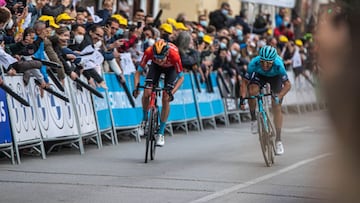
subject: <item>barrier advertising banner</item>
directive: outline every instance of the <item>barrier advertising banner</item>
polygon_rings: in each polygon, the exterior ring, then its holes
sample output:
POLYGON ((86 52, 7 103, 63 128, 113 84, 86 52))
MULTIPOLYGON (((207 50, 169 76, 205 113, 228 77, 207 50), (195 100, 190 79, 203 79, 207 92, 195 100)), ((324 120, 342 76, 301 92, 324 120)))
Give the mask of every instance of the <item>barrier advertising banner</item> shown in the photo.
MULTIPOLYGON (((97 115, 99 128, 100 128, 100 131, 111 129, 112 125, 112 123, 109 106, 108 105, 108 97, 100 98, 96 96, 93 96, 94 108, 97 115)), ((104 89, 102 88, 98 88, 96 89, 104 95, 106 95, 106 93, 104 89)))
MULTIPOLYGON (((38 122, 40 127, 43 139, 50 139, 60 137, 78 135, 78 129, 76 124, 76 120, 73 108, 71 104, 60 99, 52 94, 45 92, 43 97, 41 97, 39 91, 39 87, 34 85, 34 88, 32 88, 32 94, 34 98, 35 102, 35 106, 38 118, 38 122)), ((52 89, 62 94, 70 100, 69 88, 67 79, 65 80, 66 85, 65 88, 65 92, 61 92, 55 85, 51 85, 52 89)), ((50 84, 54 84, 50 78, 50 84)))
POLYGON ((0 130, 1 128, 0 137, 0 144, 11 143, 12 141, 11 133, 10 120, 7 103, 6 98, 6 92, 4 91, 0 88, 0 130))
MULTIPOLYGON (((79 128, 80 134, 84 134, 93 133, 97 131, 97 129, 94 112, 92 101, 90 93, 86 89, 82 88, 78 88, 76 84, 72 81, 69 81, 68 86, 69 84, 68 91, 69 89, 72 95, 72 102, 74 110, 75 112, 76 110, 76 115, 79 122, 79 128)), ((86 79, 82 78, 80 78, 84 81, 86 79)))
MULTIPOLYGON (((130 128, 139 124, 138 117, 137 112, 136 114, 136 109, 132 107, 126 94, 123 88, 118 81, 115 74, 104 74, 105 80, 108 85, 108 90, 110 107, 112 111, 114 119, 114 122, 115 128, 130 128)), ((129 87, 130 82, 130 78, 126 77, 126 83, 129 87)), ((141 95, 138 96, 141 98, 141 95)), ((137 104, 136 100, 135 103, 137 104)), ((132 91, 132 89, 129 90, 132 91)))
POLYGON ((31 79, 27 86, 25 86, 22 79, 22 76, 10 76, 12 77, 5 76, 5 81, 8 86, 12 88, 14 92, 15 92, 26 100, 27 100, 31 107, 26 107, 21 104, 12 97, 7 97, 7 101, 8 105, 11 124, 13 136, 16 142, 29 141, 29 140, 38 139, 41 137, 40 128, 39 130, 36 114, 36 106, 33 100, 33 96, 31 93, 31 89, 35 87, 31 79))

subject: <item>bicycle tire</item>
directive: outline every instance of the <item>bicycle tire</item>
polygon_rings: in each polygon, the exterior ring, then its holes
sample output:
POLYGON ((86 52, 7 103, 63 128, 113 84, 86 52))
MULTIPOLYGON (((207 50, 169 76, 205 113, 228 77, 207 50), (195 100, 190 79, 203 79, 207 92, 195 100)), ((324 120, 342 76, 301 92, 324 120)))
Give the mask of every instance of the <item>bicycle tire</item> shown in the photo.
POLYGON ((156 141, 155 136, 157 129, 158 117, 158 113, 156 108, 153 108, 150 113, 151 121, 149 130, 151 133, 151 134, 150 157, 151 160, 154 160, 155 156, 156 148, 156 141))
POLYGON ((272 165, 271 157, 269 157, 269 141, 267 131, 265 127, 264 117, 263 117, 262 113, 258 113, 257 119, 258 123, 258 125, 259 139, 263 156, 265 163, 267 167, 271 167, 272 165))
POLYGON ((151 132, 148 130, 147 129, 146 136, 146 143, 145 158, 145 163, 146 163, 148 162, 149 148, 151 137, 151 132))
POLYGON ((272 163, 273 164, 274 164, 275 152, 275 141, 276 133, 273 123, 268 114, 269 113, 265 113, 267 114, 267 119, 268 117, 267 121, 269 128, 268 136, 269 140, 269 142, 268 142, 270 150, 269 151, 269 156, 272 163))

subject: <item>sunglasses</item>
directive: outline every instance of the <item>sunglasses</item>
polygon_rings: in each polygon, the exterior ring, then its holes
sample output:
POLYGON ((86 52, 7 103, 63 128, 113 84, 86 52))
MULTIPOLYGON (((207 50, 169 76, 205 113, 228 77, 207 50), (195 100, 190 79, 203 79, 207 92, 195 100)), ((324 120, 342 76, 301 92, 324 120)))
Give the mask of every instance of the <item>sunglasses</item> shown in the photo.
POLYGON ((260 60, 260 63, 265 64, 272 65, 273 63, 273 61, 260 60))

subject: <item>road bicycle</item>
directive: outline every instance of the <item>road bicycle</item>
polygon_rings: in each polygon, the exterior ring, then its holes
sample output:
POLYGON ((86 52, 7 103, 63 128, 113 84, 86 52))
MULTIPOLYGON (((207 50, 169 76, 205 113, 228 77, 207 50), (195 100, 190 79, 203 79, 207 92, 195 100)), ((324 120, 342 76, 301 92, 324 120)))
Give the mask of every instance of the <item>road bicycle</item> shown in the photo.
POLYGON ((266 165, 266 166, 270 167, 274 164, 275 146, 275 131, 274 126, 271 120, 269 111, 264 106, 264 100, 266 96, 273 96, 273 94, 271 93, 259 93, 259 94, 255 96, 250 96, 243 99, 256 99, 258 108, 257 117, 258 130, 259 138, 260 143, 262 152, 266 165))
POLYGON ((138 86, 138 88, 147 89, 152 89, 148 109, 148 117, 145 128, 146 142, 145 159, 145 163, 149 162, 148 161, 149 155, 151 160, 154 160, 155 156, 156 146, 156 135, 159 128, 160 115, 159 108, 158 103, 157 105, 157 100, 160 95, 162 91, 166 91, 169 95, 171 97, 173 97, 169 88, 162 88, 155 85, 153 86, 138 86))

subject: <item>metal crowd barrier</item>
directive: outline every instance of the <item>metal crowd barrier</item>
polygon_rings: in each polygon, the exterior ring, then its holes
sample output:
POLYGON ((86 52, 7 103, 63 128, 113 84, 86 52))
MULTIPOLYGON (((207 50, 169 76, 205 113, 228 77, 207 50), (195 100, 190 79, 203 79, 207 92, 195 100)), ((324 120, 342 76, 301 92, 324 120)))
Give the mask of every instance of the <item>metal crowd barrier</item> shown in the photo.
MULTIPOLYGON (((101 149, 103 139, 109 140, 115 146, 118 142, 118 135, 126 133, 135 137, 137 141, 141 140, 137 132, 142 116, 141 98, 142 92, 135 101, 135 107, 132 107, 127 94, 113 73, 105 73, 104 76, 108 89, 97 88, 105 97, 101 98, 91 94, 85 89, 80 87, 69 78, 65 80, 65 91, 61 92, 54 84, 51 88, 55 91, 59 92, 65 97, 69 98, 69 103, 47 92, 41 98, 39 88, 32 79, 28 85, 24 86, 21 75, 12 77, 4 76, 5 83, 26 100, 30 103, 30 107, 24 106, 0 89, 0 125, 1 129, 0 140, 0 151, 14 163, 16 158, 20 164, 20 150, 26 148, 40 153, 42 158, 46 159, 46 154, 65 145, 78 149, 82 155, 85 151, 84 143, 91 142, 96 144, 101 149), (49 148, 45 151, 44 144, 49 148)), ((217 122, 228 126, 231 119, 235 117, 235 121, 240 122, 240 114, 245 112, 239 109, 238 99, 233 97, 227 98, 222 98, 220 92, 221 85, 217 77, 217 72, 210 74, 210 79, 213 85, 213 92, 207 92, 206 83, 199 83, 200 93, 193 77, 200 77, 191 73, 186 73, 184 83, 175 95, 175 99, 171 104, 167 130, 171 135, 173 129, 182 130, 188 133, 189 129, 202 130, 209 126, 213 128, 217 128, 217 122)), ((306 85, 304 81, 300 81, 301 89, 293 88, 284 99, 284 106, 316 104, 317 100, 314 89, 306 85)), ((125 75, 126 85, 131 93, 134 89, 134 75, 125 75)), ((291 72, 288 77, 293 78, 291 72)), ((141 77, 142 84, 145 77, 141 77)))

